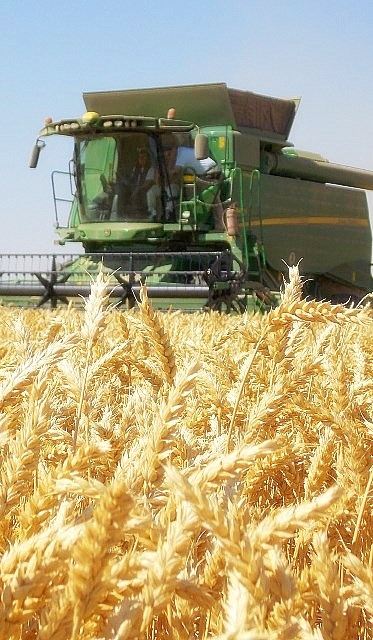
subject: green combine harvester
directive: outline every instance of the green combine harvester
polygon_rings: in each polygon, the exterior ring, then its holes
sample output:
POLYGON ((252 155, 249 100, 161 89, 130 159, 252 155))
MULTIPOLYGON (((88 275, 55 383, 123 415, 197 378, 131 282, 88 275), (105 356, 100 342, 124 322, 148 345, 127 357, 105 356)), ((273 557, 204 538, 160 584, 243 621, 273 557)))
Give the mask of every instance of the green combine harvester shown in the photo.
POLYGON ((357 301, 373 289, 371 273, 371 231, 365 190, 373 190, 373 172, 333 164, 316 154, 295 150, 288 138, 299 103, 298 99, 279 99, 229 88, 224 84, 201 85, 89 93, 84 94, 86 112, 82 117, 55 122, 47 119, 34 147, 29 166, 36 167, 41 149, 45 146, 44 136, 70 136, 74 143, 72 160, 65 176, 70 186, 71 198, 59 197, 55 184, 62 174, 54 171, 52 179, 59 244, 75 243, 81 253, 34 256, 1 256, 0 299, 8 296, 34 300, 37 304, 65 302, 89 293, 89 277, 101 268, 112 274, 111 295, 133 306, 142 281, 155 305, 162 308, 207 309, 223 311, 242 311, 248 308, 268 308, 275 303, 288 267, 298 263, 306 281, 306 296, 334 301, 357 301), (62 222, 59 211, 66 203, 70 199, 68 219, 62 222))

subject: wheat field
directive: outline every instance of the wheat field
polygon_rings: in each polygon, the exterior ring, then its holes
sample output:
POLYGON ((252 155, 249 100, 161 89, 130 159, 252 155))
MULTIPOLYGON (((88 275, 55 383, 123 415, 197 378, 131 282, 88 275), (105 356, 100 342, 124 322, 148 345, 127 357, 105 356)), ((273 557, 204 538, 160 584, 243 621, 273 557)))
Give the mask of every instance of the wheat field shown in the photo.
POLYGON ((0 443, 1 447, 0 524, 0 638, 53 640, 88 639, 206 640, 368 640, 373 638, 373 468, 373 311, 303 300, 301 279, 296 267, 291 268, 280 306, 265 315, 222 316, 216 313, 155 312, 143 287, 137 310, 124 311, 108 306, 105 277, 99 274, 83 312, 67 308, 53 311, 0 308, 0 443))

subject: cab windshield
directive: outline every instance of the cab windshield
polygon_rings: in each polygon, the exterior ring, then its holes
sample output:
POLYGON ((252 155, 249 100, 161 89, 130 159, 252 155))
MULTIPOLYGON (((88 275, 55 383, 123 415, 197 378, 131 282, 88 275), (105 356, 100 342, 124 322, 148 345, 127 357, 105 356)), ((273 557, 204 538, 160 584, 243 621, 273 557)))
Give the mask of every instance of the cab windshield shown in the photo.
MULTIPOLYGON (((77 186, 79 201, 80 217, 82 222, 96 222, 105 220, 135 222, 166 222, 175 220, 179 189, 175 166, 178 145, 181 141, 174 134, 166 133, 158 136, 142 133, 125 133, 92 139, 77 139, 75 145, 75 159, 77 186)), ((190 134, 183 134, 182 144, 193 154, 192 142, 190 134)))

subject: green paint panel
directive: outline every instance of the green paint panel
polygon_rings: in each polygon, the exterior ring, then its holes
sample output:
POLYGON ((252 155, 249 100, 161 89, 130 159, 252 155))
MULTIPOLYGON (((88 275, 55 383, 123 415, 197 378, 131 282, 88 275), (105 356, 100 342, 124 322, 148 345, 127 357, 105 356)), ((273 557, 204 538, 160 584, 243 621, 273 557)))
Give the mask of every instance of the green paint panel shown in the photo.
POLYGON ((347 280, 356 279, 366 284, 369 279, 369 266, 371 258, 371 235, 366 195, 363 191, 313 183, 307 181, 262 175, 260 182, 261 206, 263 225, 263 238, 268 262, 275 270, 283 270, 285 261, 302 259, 301 268, 305 273, 332 273, 341 276, 341 271, 347 276, 347 280), (360 263, 359 273, 354 275, 358 263, 360 263), (361 270, 363 265, 366 276, 361 270))

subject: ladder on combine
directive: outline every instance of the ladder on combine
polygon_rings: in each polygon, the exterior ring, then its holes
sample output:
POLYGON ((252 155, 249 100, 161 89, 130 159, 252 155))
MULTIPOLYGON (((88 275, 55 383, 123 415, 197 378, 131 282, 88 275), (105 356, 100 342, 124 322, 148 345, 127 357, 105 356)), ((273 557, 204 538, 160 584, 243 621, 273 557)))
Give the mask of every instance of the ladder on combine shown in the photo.
POLYGON ((260 171, 254 170, 248 174, 244 175, 240 167, 235 167, 231 173, 231 181, 230 200, 238 206, 238 213, 240 218, 240 222, 242 243, 242 259, 245 265, 246 275, 247 280, 251 283, 255 283, 264 284, 264 272, 266 268, 266 264, 264 248, 260 194, 260 171))
POLYGON ((264 272, 266 268, 266 262, 263 235, 263 226, 261 205, 260 192, 260 172, 254 169, 246 180, 247 184, 247 203, 248 219, 246 224, 247 232, 246 236, 247 248, 248 275, 250 279, 256 280, 264 285, 264 272))

